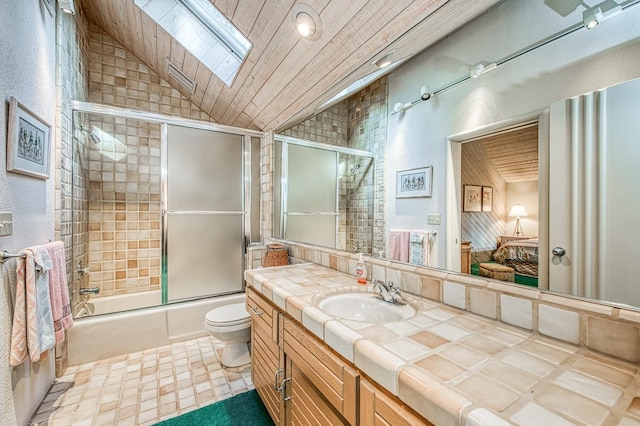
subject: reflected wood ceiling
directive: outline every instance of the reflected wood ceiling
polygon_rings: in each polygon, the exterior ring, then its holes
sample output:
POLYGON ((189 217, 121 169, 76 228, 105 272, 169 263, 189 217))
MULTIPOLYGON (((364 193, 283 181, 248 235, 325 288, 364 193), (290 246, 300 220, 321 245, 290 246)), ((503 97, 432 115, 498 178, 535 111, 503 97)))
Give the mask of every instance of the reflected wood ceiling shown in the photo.
POLYGON ((228 87, 134 4, 134 0, 83 0, 89 19, 140 59, 220 124, 267 131, 284 129, 314 114, 319 106, 353 82, 378 69, 371 63, 393 50, 394 60, 414 56, 496 4, 498 0, 303 0, 318 12, 322 21, 322 35, 316 42, 303 39, 296 33, 289 13, 297 0, 212 0, 213 4, 254 44, 232 85, 228 87), (167 58, 196 83, 195 91, 190 93, 167 75, 165 62, 167 58))
POLYGON ((538 128, 538 124, 531 126, 489 136, 478 141, 487 157, 489 158, 498 172, 507 183, 532 181, 539 181, 538 128))

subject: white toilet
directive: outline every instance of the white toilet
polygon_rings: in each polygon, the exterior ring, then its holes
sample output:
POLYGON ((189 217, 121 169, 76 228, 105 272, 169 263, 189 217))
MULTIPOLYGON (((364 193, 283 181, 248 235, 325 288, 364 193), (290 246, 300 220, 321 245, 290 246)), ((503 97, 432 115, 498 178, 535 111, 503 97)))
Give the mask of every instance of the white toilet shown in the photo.
POLYGON ((207 313, 204 322, 205 328, 211 335, 224 343, 221 361, 222 365, 226 367, 237 367, 250 363, 250 356, 248 348, 248 343, 250 340, 251 320, 244 303, 234 303, 215 308, 207 313))

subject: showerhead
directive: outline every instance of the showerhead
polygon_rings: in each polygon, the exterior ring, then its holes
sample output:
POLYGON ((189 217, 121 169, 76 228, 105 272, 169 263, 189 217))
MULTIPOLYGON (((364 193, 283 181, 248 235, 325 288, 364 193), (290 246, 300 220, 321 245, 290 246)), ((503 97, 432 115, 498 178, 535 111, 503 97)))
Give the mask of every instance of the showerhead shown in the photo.
POLYGON ((100 138, 94 133, 82 125, 81 124, 78 128, 79 131, 82 132, 86 132, 88 135, 91 141, 95 144, 100 144, 101 142, 100 138))

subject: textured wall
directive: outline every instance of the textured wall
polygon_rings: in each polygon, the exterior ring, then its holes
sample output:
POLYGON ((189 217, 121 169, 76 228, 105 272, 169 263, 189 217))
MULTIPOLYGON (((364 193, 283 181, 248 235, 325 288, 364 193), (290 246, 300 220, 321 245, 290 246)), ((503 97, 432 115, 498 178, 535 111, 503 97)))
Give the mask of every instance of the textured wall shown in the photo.
MULTIPOLYGON (((6 136, 9 98, 13 95, 21 103, 51 125, 55 125, 55 20, 39 1, 17 1, 1 0, 0 7, 4 12, 0 16, 0 99, 2 99, 3 111, 0 115, 0 157, 4 163, 6 157, 6 136)), ((44 243, 54 238, 54 187, 55 173, 52 168, 51 178, 45 180, 8 172, 3 166, 0 171, 0 211, 13 213, 13 232, 11 236, 0 237, 0 250, 17 251, 27 246, 44 243)), ((0 349, 0 383, 5 383, 0 388, 0 424, 25 423, 46 393, 53 380, 53 357, 51 356, 35 365, 26 362, 13 370, 8 366, 6 350, 10 333, 8 333, 9 323, 2 319, 0 327, 1 344, 0 349), (13 399, 6 386, 7 380, 13 379, 13 399)), ((0 301, 3 307, 7 304, 6 295, 0 301)))

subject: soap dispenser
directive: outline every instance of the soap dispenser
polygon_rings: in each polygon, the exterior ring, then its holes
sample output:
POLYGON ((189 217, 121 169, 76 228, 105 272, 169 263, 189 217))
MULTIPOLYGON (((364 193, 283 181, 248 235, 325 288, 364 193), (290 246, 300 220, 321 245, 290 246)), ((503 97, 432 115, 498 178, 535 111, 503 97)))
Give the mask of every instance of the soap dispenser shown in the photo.
POLYGON ((357 280, 358 284, 365 285, 366 285, 367 281, 367 271, 365 263, 362 254, 360 252, 358 261, 356 267, 356 272, 357 280))

